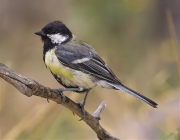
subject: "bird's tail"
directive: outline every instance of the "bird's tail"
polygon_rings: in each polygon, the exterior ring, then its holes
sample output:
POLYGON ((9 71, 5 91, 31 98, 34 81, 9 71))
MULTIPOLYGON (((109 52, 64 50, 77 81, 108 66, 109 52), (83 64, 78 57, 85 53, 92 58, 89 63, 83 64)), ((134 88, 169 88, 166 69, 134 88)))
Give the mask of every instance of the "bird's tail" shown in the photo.
POLYGON ((155 108, 157 108, 157 105, 159 105, 150 99, 144 96, 139 93, 138 93, 135 91, 122 84, 118 84, 108 83, 110 85, 115 88, 123 91, 141 100, 145 102, 151 106, 155 108))

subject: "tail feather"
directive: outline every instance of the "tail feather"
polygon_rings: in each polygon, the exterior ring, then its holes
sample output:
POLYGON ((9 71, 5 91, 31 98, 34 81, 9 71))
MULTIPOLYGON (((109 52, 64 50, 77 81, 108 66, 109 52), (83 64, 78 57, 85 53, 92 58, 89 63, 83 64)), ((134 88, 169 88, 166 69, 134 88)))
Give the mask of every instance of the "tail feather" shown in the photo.
POLYGON ((155 108, 157 108, 157 105, 159 105, 150 99, 144 96, 139 93, 138 93, 135 91, 122 84, 118 84, 108 83, 110 85, 115 88, 123 91, 141 100, 145 102, 151 106, 155 108))

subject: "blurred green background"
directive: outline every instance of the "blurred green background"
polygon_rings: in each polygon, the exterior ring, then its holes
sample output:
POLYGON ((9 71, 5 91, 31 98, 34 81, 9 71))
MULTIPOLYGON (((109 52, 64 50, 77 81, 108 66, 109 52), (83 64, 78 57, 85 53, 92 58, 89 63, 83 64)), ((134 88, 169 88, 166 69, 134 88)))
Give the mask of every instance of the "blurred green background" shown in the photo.
MULTIPOLYGON (((92 45, 123 83, 153 100, 159 104, 158 109, 155 109, 131 96, 123 92, 114 90, 103 89, 98 87, 93 89, 90 93, 85 107, 88 112, 93 113, 98 106, 102 101, 106 102, 107 106, 101 115, 101 125, 109 132, 113 135, 121 139, 154 140, 166 139, 171 140, 179 140, 178 128, 180 125, 180 79, 179 49, 178 41, 180 40, 180 19, 180 0, 111 0, 97 0, 99 1, 91 0, 87 1, 77 0, 28 1, 16 0, 18 1, 6 0, 0 0, 0 62, 5 64, 17 72, 33 79, 46 86, 53 88, 59 88, 61 87, 46 68, 42 59, 42 55, 43 45, 39 37, 33 34, 49 22, 56 20, 62 20, 72 32, 81 39, 92 45)), ((0 139, 5 140, 9 140, 13 139, 20 140, 58 140, 56 139, 68 140, 72 139, 77 140, 90 140, 97 139, 96 135, 83 121, 79 122, 79 118, 73 115, 71 111, 51 101, 48 103, 45 99, 33 96, 29 98, 21 94, 13 87, 0 78, 0 139)), ((64 93, 73 100, 77 102, 82 100, 85 95, 68 92, 64 93)))

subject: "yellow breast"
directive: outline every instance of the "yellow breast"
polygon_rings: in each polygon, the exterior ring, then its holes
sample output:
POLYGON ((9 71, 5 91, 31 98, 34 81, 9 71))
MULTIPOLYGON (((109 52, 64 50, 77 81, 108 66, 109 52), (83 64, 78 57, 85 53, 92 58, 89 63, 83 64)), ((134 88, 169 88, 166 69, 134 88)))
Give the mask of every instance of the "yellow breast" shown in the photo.
POLYGON ((70 86, 76 86, 84 88, 91 88, 95 86, 96 84, 94 83, 91 75, 83 73, 83 72, 72 69, 61 64, 55 54, 55 52, 56 48, 49 50, 45 55, 45 63, 52 73, 56 75, 59 79, 60 77, 62 81, 65 85, 70 86))
POLYGON ((49 69, 50 69, 52 73, 61 77, 62 76, 67 79, 67 80, 72 78, 73 75, 72 70, 71 70, 60 63, 58 59, 55 54, 55 50, 57 48, 52 49, 45 54, 45 63, 49 69))

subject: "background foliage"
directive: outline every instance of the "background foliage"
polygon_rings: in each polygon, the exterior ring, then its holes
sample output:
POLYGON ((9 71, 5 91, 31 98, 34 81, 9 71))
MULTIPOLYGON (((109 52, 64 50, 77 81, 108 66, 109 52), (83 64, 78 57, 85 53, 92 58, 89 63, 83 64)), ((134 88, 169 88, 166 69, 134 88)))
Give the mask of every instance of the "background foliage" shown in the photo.
MULTIPOLYGON (((101 124, 112 134, 122 139, 144 139, 148 140, 163 139, 180 139, 179 131, 180 121, 179 113, 180 109, 180 72, 178 58, 180 48, 178 44, 180 38, 179 19, 180 15, 179 11, 180 5, 180 0, 116 0, 110 1, 106 0, 90 1, 77 0, 27 1, 18 0, 12 1, 0 0, 0 61, 13 69, 17 72, 34 79, 43 85, 53 88, 57 88, 61 87, 54 79, 48 70, 46 69, 42 59, 42 43, 39 37, 33 34, 50 21, 59 20, 63 21, 75 35, 92 45, 121 80, 125 84, 155 101, 159 104, 158 109, 155 109, 140 101, 120 91, 110 90, 98 88, 93 89, 89 96, 85 107, 91 114, 103 100, 108 105, 102 114, 101 124)), ((75 116, 68 110, 52 102, 49 103, 45 100, 38 97, 34 97, 28 98, 21 94, 13 87, 4 81, 0 79, 0 139, 5 140, 9 139, 26 140, 39 139, 37 140, 74 139, 97 139, 95 133, 82 121, 77 121, 79 118, 75 116)), ((83 95, 69 92, 65 94, 75 101, 82 101, 83 95)))

